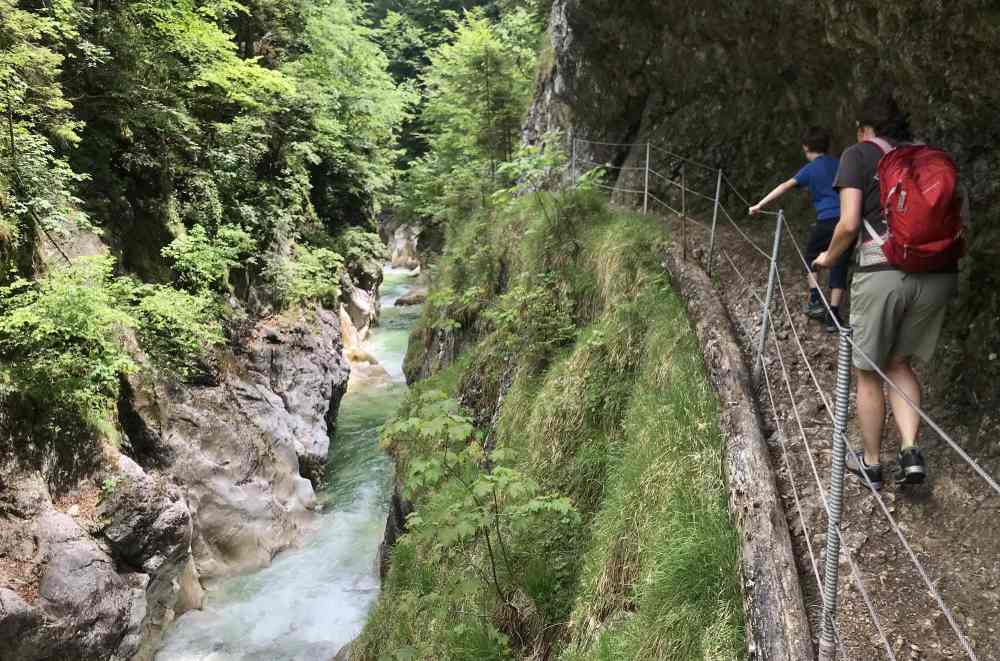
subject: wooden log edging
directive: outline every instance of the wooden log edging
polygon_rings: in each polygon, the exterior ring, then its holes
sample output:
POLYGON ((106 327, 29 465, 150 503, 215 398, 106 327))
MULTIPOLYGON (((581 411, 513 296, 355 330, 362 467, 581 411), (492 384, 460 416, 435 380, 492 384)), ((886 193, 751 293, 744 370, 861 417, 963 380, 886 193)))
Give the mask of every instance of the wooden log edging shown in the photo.
POLYGON ((707 372, 720 400, 720 427, 726 439, 723 467, 728 489, 729 512, 741 536, 741 574, 746 620, 748 658, 760 661, 814 661, 815 653, 784 508, 778 492, 775 474, 765 440, 746 361, 737 341, 732 322, 721 299, 704 270, 695 263, 683 260, 679 246, 672 244, 664 253, 665 265, 676 291, 686 303, 688 314, 701 345, 707 372))

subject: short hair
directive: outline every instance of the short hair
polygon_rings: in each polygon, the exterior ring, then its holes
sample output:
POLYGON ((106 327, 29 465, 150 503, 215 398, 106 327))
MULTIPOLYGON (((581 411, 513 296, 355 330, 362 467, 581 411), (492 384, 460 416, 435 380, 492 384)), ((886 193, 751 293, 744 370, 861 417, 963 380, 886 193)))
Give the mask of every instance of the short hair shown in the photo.
POLYGON ((822 127, 816 126, 812 126, 805 131, 802 136, 802 145, 812 152, 821 154, 829 152, 831 144, 831 136, 829 131, 822 127))
POLYGON ((882 136, 897 140, 908 140, 912 138, 908 115, 902 111, 891 93, 882 91, 871 95, 864 99, 858 109, 856 117, 859 127, 871 127, 877 136, 882 136))

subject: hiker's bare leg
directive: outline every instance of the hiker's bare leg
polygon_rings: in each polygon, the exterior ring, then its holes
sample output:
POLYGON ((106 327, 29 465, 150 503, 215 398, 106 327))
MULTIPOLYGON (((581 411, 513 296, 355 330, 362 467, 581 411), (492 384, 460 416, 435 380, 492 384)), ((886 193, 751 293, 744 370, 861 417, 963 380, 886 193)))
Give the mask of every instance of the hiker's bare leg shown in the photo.
POLYGON ((832 307, 836 307, 840 306, 843 298, 844 293, 844 289, 832 289, 831 291, 830 304, 832 307))
MULTIPOLYGON (((917 437, 920 421, 919 413, 894 389, 889 386, 888 391, 889 400, 901 437, 901 448, 907 448, 913 446, 917 437)), ((891 358, 886 371, 887 376, 900 388, 913 403, 919 406, 921 401, 921 388, 916 376, 908 360, 904 358, 891 358)))
POLYGON ((811 272, 807 275, 808 285, 810 289, 818 289, 819 285, 815 276, 815 273, 811 272))
POLYGON ((856 373, 857 377, 857 413, 864 444, 865 463, 871 465, 880 463, 880 452, 885 413, 885 405, 881 378, 875 371, 857 369, 856 373))

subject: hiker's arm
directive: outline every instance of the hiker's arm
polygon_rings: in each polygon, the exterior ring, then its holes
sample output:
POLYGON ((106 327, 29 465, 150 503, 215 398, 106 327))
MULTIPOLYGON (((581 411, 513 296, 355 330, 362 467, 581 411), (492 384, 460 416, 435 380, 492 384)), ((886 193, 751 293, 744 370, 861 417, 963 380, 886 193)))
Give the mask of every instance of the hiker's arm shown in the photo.
POLYGON ((831 268, 838 260, 842 254, 848 250, 855 241, 861 228, 862 190, 855 188, 846 188, 840 188, 840 197, 841 217, 836 227, 828 249, 819 255, 813 264, 817 268, 831 268))
POLYGON ((756 205, 750 207, 749 212, 750 215, 756 215, 765 206, 772 201, 798 185, 795 179, 793 178, 777 186, 769 193, 756 205))

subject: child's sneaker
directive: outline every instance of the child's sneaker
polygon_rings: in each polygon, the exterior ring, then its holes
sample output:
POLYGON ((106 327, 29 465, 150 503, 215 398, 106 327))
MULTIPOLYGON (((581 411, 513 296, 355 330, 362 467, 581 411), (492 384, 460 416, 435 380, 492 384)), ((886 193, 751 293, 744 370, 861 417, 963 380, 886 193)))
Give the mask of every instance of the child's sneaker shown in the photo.
POLYGON ((927 468, 919 448, 915 447, 909 447, 911 448, 901 449, 898 454, 898 461, 895 473, 895 481, 897 485, 912 484, 922 484, 926 478, 927 472, 927 468))
POLYGON ((869 465, 865 463, 863 450, 860 449, 856 450, 848 449, 846 457, 846 466, 847 470, 858 477, 864 486, 868 486, 869 481, 874 491, 880 491, 882 484, 882 469, 881 464, 869 465), (867 480, 864 478, 867 474, 867 480))
POLYGON ((803 304, 802 310, 807 317, 819 321, 824 321, 828 318, 828 313, 822 301, 811 301, 803 304))

